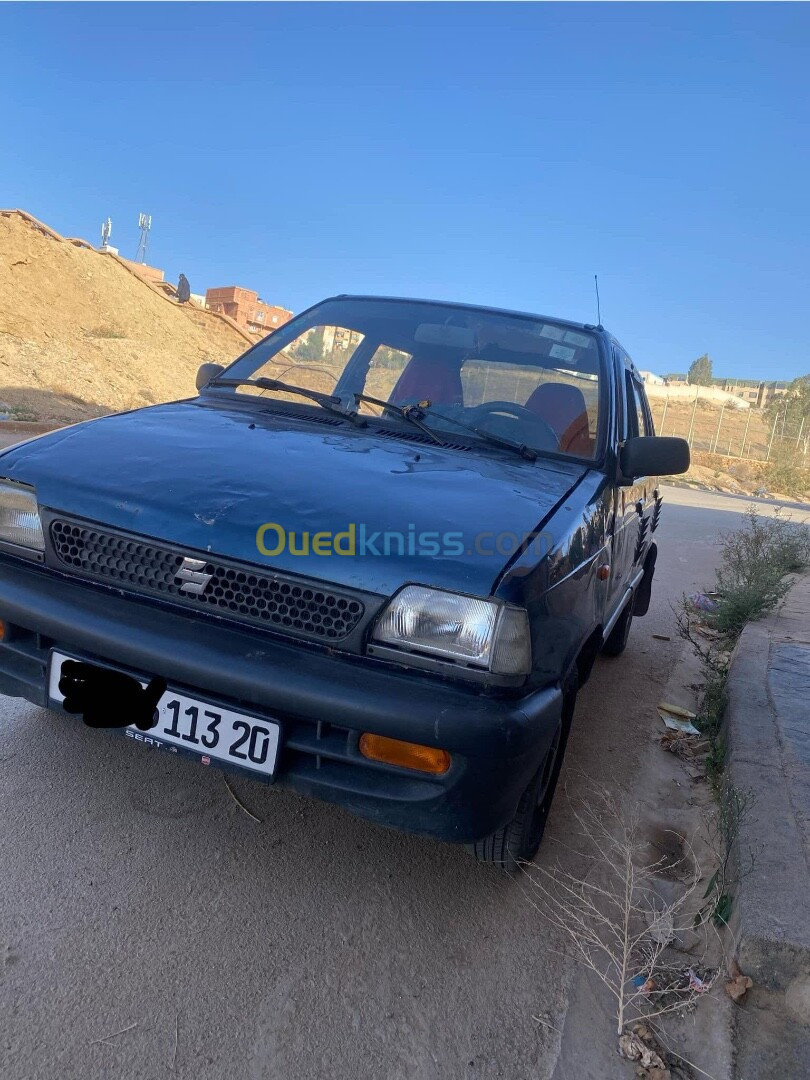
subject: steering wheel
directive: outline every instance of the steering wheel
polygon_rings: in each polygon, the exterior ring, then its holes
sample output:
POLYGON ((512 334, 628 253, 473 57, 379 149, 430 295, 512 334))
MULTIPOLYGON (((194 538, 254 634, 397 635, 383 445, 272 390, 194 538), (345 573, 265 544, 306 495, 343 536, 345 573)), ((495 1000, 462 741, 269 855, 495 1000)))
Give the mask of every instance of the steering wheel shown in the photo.
POLYGON ((559 447, 559 440, 553 428, 541 417, 533 411, 517 403, 506 401, 488 401, 465 411, 467 419, 477 426, 492 416, 506 415, 522 424, 531 425, 533 435, 539 430, 550 442, 555 449, 559 447))

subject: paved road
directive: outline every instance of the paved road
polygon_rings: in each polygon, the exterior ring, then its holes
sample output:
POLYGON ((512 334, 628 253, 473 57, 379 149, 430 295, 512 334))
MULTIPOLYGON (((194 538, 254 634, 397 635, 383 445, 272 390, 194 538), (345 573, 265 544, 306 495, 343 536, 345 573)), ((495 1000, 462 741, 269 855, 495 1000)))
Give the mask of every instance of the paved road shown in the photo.
MULTIPOLYGON (((219 773, 149 751, 12 699, 0 699, 0 1076, 5 1080, 155 1080, 166 1076, 196 1080, 446 1080, 458 1077, 521 1080, 549 1077, 554 1067, 572 971, 515 881, 475 863, 455 848, 388 832, 292 794, 235 781, 235 789, 262 824, 254 823, 232 800, 219 773)), ((630 786, 658 695, 680 651, 669 602, 712 578, 718 531, 735 526, 744 505, 722 496, 669 488, 653 608, 634 625, 627 654, 619 661, 602 660, 580 698, 566 769, 630 786)), ((562 801, 555 809, 544 849, 548 858, 571 825, 562 801)))

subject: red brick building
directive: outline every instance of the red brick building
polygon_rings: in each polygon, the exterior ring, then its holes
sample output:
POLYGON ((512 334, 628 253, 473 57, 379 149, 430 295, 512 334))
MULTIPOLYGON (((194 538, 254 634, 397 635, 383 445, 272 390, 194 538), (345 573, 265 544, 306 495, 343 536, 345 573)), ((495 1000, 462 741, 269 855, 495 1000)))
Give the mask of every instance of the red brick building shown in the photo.
POLYGON ((229 316, 248 332, 260 334, 267 334, 277 329, 292 317, 292 312, 280 307, 268 305, 260 299, 255 291, 239 287, 232 286, 209 289, 205 293, 206 308, 229 316))

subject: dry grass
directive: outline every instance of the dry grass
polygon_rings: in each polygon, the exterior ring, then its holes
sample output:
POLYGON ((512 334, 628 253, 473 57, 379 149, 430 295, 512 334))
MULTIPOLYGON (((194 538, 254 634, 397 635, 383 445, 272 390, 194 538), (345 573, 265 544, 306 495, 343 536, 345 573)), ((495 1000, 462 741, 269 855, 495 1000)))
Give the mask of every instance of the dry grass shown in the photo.
POLYGON ((612 996, 617 1035, 621 1037, 634 1024, 688 1009, 712 987, 716 972, 706 970, 693 953, 686 962, 676 949, 680 936, 713 927, 710 916, 704 916, 699 884, 703 875, 690 843, 680 836, 685 853, 680 881, 675 889, 664 877, 672 878, 673 864, 668 858, 650 862, 643 854, 647 850, 638 809, 624 804, 608 789, 587 781, 578 787, 577 805, 571 809, 579 827, 574 861, 581 863, 575 873, 562 865, 526 864, 524 868, 528 897, 540 916, 562 934, 576 960, 597 975, 612 996))

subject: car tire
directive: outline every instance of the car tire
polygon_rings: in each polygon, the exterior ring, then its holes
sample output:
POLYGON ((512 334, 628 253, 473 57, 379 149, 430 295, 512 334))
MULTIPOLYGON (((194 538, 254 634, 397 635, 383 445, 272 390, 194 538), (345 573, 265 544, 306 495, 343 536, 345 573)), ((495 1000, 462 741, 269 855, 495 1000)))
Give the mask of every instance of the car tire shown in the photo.
POLYGON ((631 597, 601 648, 602 654, 608 657, 617 657, 625 651, 628 642, 633 616, 633 598, 631 597))
POLYGON ((571 689, 565 694, 562 713, 543 761, 524 792, 514 816, 505 826, 479 841, 467 845, 467 849, 480 862, 496 866, 508 871, 515 870, 523 862, 530 861, 539 849, 547 822, 562 764, 576 698, 576 689, 571 689))

